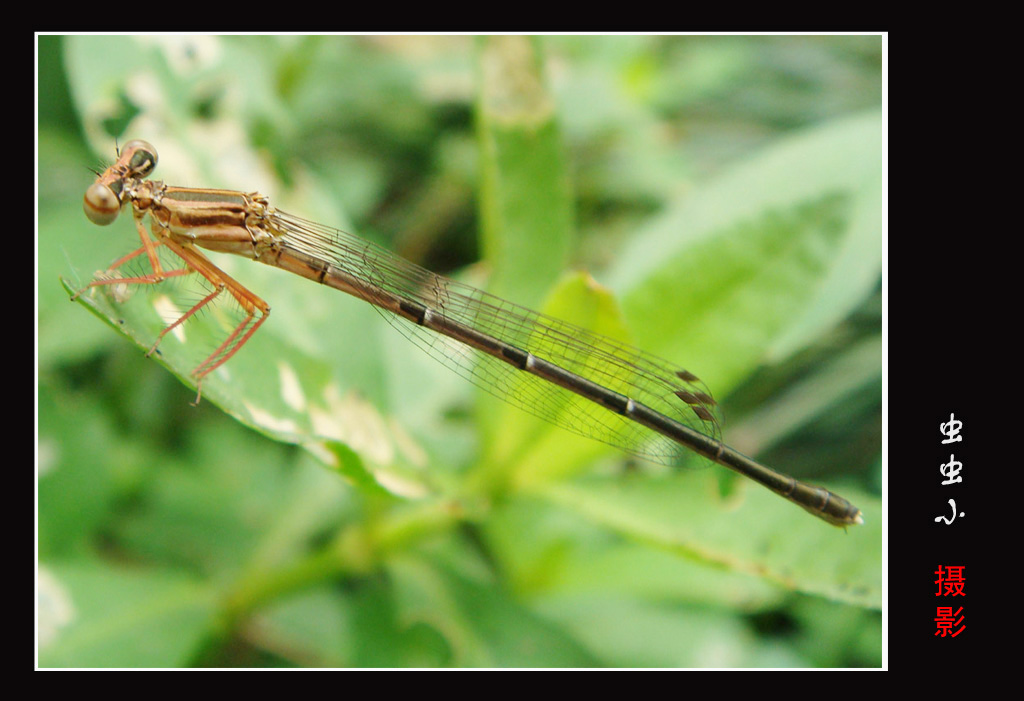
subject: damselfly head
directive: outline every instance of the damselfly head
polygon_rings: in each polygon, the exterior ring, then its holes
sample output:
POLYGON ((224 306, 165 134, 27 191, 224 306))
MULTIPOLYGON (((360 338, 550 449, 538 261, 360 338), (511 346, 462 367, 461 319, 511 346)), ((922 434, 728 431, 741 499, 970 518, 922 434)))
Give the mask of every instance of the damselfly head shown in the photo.
POLYGON ((101 174, 85 194, 83 205, 84 211, 88 219, 98 225, 108 225, 115 221, 121 208, 126 187, 131 188, 134 184, 150 175, 156 167, 158 160, 157 152, 151 144, 142 140, 131 140, 119 151, 117 162, 101 174))

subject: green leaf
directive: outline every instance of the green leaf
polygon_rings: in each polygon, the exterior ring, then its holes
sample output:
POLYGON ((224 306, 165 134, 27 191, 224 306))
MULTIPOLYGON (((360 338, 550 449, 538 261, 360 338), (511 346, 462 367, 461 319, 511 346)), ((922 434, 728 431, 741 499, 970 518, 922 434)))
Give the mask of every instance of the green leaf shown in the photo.
POLYGON ((562 274, 573 240, 572 199, 554 101, 546 88, 540 42, 526 37, 496 36, 479 41, 478 139, 481 160, 480 191, 481 235, 485 260, 494 267, 489 290, 529 307, 540 303, 540 295, 562 274))
POLYGON ((485 526, 487 541, 503 564, 503 571, 514 591, 532 600, 609 593, 621 596, 686 603, 696 608, 718 608, 750 612, 777 607, 787 593, 768 580, 679 555, 668 548, 658 547, 619 528, 616 523, 613 530, 580 509, 568 509, 541 494, 534 498, 523 495, 497 508, 485 526))
POLYGON ((620 258, 608 284, 621 295, 626 317, 636 332, 638 345, 665 357, 676 358, 722 396, 760 365, 797 350, 844 318, 877 284, 882 262, 881 187, 882 122, 879 113, 869 113, 812 129, 784 140, 691 193, 633 241, 620 258))
POLYGON ((702 667, 809 667, 807 661, 769 641, 760 640, 748 630, 742 618, 728 611, 712 608, 688 608, 664 601, 627 598, 604 594, 585 594, 571 597, 557 596, 542 599, 537 608, 552 621, 556 622, 609 667, 654 667, 677 668, 702 667))
POLYGON ((395 582, 400 619, 406 627, 416 623, 426 624, 437 630, 449 644, 451 651, 451 665, 461 667, 591 667, 597 661, 569 636, 510 597, 492 582, 461 573, 431 558, 401 557, 390 562, 388 569, 395 582))
MULTIPOLYGON (((267 323, 233 359, 202 382, 200 401, 213 403, 245 425, 279 441, 301 445, 328 464, 360 482, 369 474, 352 461, 354 454, 337 450, 339 441, 370 461, 364 465, 378 472, 377 485, 397 494, 422 495, 431 490, 417 473, 396 464, 403 455, 406 462, 422 462, 421 449, 374 405, 353 392, 343 393, 328 365, 304 353, 295 343, 286 341, 267 323)), ((163 329, 186 308, 163 291, 139 285, 124 291, 114 284, 85 290, 76 301, 148 353, 163 329)), ((214 305, 212 312, 192 319, 165 336, 151 357, 176 375, 187 386, 196 386, 192 371, 230 332, 241 317, 227 313, 226 305, 214 305)), ((70 294, 78 292, 68 280, 62 282, 70 294)), ((309 284, 313 293, 328 291, 309 284)), ((349 373, 357 374, 349 362, 349 373)), ((189 296, 179 291, 178 299, 189 296)))
POLYGON ((60 564, 41 570, 38 595, 40 599, 40 629, 50 631, 45 638, 41 635, 39 664, 43 667, 157 667, 184 665, 197 650, 216 612, 217 592, 210 586, 178 571, 164 568, 132 569, 115 569, 95 564, 60 564))
POLYGON ((850 489, 842 492, 863 510, 865 523, 845 531, 808 518, 804 511, 757 485, 747 484, 725 503, 717 493, 715 481, 705 472, 694 474, 673 474, 660 479, 623 480, 619 478, 593 477, 571 483, 544 484, 538 494, 619 532, 677 554, 720 567, 765 578, 783 587, 879 610, 882 602, 881 573, 882 523, 881 501, 850 489))

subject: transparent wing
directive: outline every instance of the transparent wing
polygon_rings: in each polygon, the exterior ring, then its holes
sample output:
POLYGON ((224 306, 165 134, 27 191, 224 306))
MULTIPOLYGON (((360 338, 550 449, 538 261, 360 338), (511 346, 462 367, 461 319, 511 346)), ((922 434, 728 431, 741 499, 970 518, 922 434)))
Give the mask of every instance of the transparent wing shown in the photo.
MULTIPOLYGON (((664 360, 622 342, 507 301, 466 284, 446 278, 414 264, 370 242, 329 227, 277 211, 272 216, 284 244, 400 298, 424 306, 431 311, 561 367, 585 380, 642 404, 717 440, 721 437, 718 408, 706 386, 696 376, 664 360)), ((664 464, 675 464, 682 449, 678 443, 597 403, 538 376, 525 372, 493 355, 376 306, 389 323, 436 360, 494 396, 576 434, 607 443, 640 457, 664 464)))

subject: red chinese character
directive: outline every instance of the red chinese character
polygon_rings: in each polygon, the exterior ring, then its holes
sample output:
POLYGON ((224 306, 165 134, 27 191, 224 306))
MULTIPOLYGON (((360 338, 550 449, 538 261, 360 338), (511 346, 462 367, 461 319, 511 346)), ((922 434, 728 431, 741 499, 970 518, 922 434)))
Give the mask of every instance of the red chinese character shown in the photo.
POLYGON ((965 584, 964 573, 964 566, 940 566, 934 573, 939 577, 934 583, 939 585, 939 588, 934 595, 938 596, 965 596, 964 588, 965 584))
POLYGON ((937 615, 934 619, 938 625, 934 635, 945 637, 955 637, 961 633, 966 628, 962 623, 964 618, 961 614, 963 607, 958 608, 955 614, 951 607, 940 607, 937 607, 937 615), (957 630, 953 632, 953 625, 960 626, 957 630))

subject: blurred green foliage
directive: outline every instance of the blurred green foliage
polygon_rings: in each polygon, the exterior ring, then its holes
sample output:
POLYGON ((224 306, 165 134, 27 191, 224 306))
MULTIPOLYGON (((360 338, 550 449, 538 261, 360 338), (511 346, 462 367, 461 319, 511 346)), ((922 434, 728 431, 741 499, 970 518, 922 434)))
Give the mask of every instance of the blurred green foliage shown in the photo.
POLYGON ((39 38, 38 366, 39 662, 40 666, 653 666, 881 666, 882 42, 877 36, 513 37, 44 37, 39 38), (863 509, 868 523, 843 534, 756 486, 729 479, 719 468, 669 473, 642 465, 626 471, 619 453, 507 410, 421 353, 363 303, 243 259, 217 262, 271 303, 274 314, 255 339, 212 379, 198 408, 187 375, 204 343, 167 341, 152 361, 141 350, 160 322, 100 294, 69 305, 68 291, 135 246, 129 217, 102 231, 83 218, 80 202, 92 174, 112 159, 115 140, 148 139, 162 158, 154 177, 178 185, 260 190, 282 209, 358 233, 430 268, 575 321, 612 329, 700 374, 724 405, 726 441, 789 473, 831 485, 863 509))

